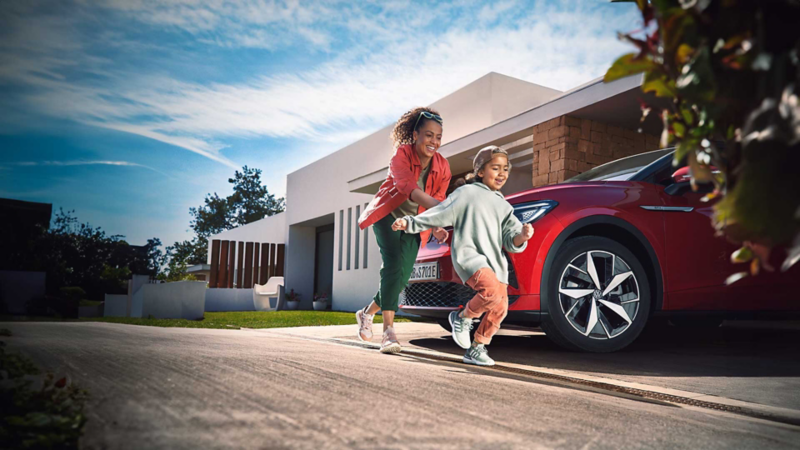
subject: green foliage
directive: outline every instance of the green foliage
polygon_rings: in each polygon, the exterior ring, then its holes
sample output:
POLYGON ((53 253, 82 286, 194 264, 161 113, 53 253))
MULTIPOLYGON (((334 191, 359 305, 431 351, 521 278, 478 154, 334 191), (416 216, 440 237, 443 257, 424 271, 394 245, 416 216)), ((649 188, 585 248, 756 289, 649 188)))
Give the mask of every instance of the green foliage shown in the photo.
POLYGON ((85 290, 80 287, 74 286, 69 287, 62 287, 59 291, 62 297, 67 300, 71 301, 78 302, 87 295, 86 294, 85 290))
POLYGON ((223 231, 247 224, 284 211, 285 203, 283 198, 275 198, 261 182, 261 170, 244 166, 241 172, 235 171, 234 177, 227 180, 233 185, 233 193, 224 198, 215 193, 206 195, 203 206, 190 208, 191 221, 190 226, 196 236, 190 241, 177 242, 172 246, 167 248, 167 255, 170 260, 180 260, 174 267, 180 267, 181 262, 186 265, 203 264, 207 262, 208 238, 223 231))
POLYGON ((83 414, 84 405, 88 394, 74 385, 65 377, 58 379, 51 374, 40 376, 40 371, 30 360, 18 354, 6 352, 4 341, 0 343, 0 411, 0 448, 76 448, 87 418, 83 414))
POLYGON ((160 269, 158 261, 161 252, 158 247, 162 244, 157 238, 150 239, 145 246, 131 246, 118 235, 107 235, 100 227, 96 228, 87 223, 80 223, 73 212, 60 209, 55 215, 50 229, 40 228, 33 233, 33 237, 26 242, 19 244, 22 248, 14 265, 17 270, 46 271, 47 292, 51 295, 60 294, 60 288, 67 286, 79 287, 84 290, 86 299, 102 300, 105 293, 125 293, 125 280, 129 279, 131 273, 156 275, 160 269))
POLYGON ((195 281, 198 279, 192 274, 187 274, 187 266, 185 262, 176 258, 171 260, 168 266, 168 271, 159 275, 158 279, 165 282, 186 281, 195 281))
POLYGON ((800 23, 800 3, 790 0, 757 1, 753 0, 638 0, 637 4, 642 15, 643 30, 620 36, 639 50, 623 56, 614 62, 605 75, 606 82, 637 73, 644 73, 643 91, 672 100, 670 107, 662 109, 644 105, 643 111, 657 110, 665 123, 661 146, 676 145, 676 162, 686 159, 691 169, 693 187, 700 182, 713 182, 717 190, 707 198, 720 198, 714 206, 714 226, 729 239, 742 243, 750 252, 736 252, 735 261, 751 262, 750 273, 755 274, 762 267, 770 269, 768 262, 772 247, 790 245, 789 254, 783 266, 784 271, 800 259, 800 177, 796 176, 800 161, 800 104, 797 94, 800 78, 800 36, 795 25, 800 23), (719 175, 713 174, 711 167, 719 168, 719 175))

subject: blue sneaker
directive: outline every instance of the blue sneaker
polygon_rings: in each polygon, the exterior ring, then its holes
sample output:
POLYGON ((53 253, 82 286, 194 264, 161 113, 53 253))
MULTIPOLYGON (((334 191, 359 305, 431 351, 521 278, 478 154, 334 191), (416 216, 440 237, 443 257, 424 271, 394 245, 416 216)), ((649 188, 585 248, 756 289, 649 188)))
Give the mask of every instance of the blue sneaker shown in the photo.
POLYGON ((463 362, 468 364, 472 364, 480 366, 491 366, 495 365, 495 361, 488 356, 488 351, 483 344, 478 344, 478 345, 470 347, 465 354, 463 358, 463 362))
POLYGON ((473 327, 473 322, 471 318, 461 318, 458 311, 452 311, 448 317, 452 332, 453 339, 457 345, 464 349, 470 348, 471 343, 470 332, 473 327))

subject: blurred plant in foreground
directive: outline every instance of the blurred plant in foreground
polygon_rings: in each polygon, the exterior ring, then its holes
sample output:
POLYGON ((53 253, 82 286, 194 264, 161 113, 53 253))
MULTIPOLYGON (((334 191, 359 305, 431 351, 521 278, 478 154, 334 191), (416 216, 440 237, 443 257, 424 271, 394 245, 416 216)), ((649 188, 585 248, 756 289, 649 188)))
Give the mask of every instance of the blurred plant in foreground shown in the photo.
MULTIPOLYGON (((661 108, 642 102, 643 120, 648 114, 659 113, 664 123, 661 146, 676 145, 675 163, 686 160, 689 165, 694 189, 701 183, 714 183, 715 190, 703 200, 718 198, 712 223, 719 233, 743 246, 730 256, 734 262, 750 262, 750 274, 756 275, 761 269, 774 270, 769 261, 773 248, 789 248, 780 270, 787 270, 800 259, 800 102, 798 98, 800 75, 800 1, 789 0, 611 0, 615 2, 635 2, 643 16, 643 28, 619 37, 637 47, 637 52, 626 54, 615 61, 604 77, 607 82, 638 73, 645 75, 641 90, 671 100, 669 107, 661 108)), ((729 276, 728 284, 747 276, 747 271, 729 276)))

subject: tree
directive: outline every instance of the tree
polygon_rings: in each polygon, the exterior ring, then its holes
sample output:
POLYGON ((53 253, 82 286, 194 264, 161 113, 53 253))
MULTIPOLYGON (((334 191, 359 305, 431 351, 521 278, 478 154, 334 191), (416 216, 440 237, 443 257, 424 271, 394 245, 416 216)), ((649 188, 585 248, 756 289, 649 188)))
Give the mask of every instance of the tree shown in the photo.
POLYGON ((284 211, 285 207, 285 200, 269 193, 267 186, 262 185, 261 176, 261 170, 244 166, 241 172, 236 170, 233 178, 229 178, 228 182, 233 184, 233 193, 225 198, 220 197, 217 193, 207 194, 204 200, 204 204, 196 208, 190 208, 191 221, 190 226, 195 233, 195 237, 190 241, 177 242, 167 249, 171 260, 176 259, 180 262, 173 267, 180 268, 180 263, 187 264, 204 264, 207 260, 208 238, 223 231, 247 224, 284 211))
POLYGON ((262 171, 258 169, 252 169, 244 166, 242 172, 236 171, 233 179, 229 178, 228 182, 233 184, 234 194, 228 197, 228 205, 232 220, 237 226, 247 224, 284 211, 285 206, 283 197, 276 199, 274 195, 269 193, 266 186, 262 186, 260 178, 262 171))
MULTIPOLYGON (((605 82, 638 73, 644 73, 643 91, 671 100, 669 108, 659 108, 642 102, 643 117, 655 110, 663 120, 662 146, 676 145, 675 162, 687 160, 691 171, 693 188, 699 183, 713 183, 716 190, 705 199, 718 198, 712 225, 729 239, 743 245, 731 257, 736 262, 751 262, 749 273, 755 275, 762 268, 770 270, 770 252, 777 247, 789 247, 781 270, 787 270, 800 259, 800 177, 796 176, 800 161, 800 102, 798 98, 800 47, 800 3, 789 0, 611 0, 636 2, 643 19, 643 30, 619 36, 637 47, 637 52, 623 55, 606 71, 605 82)), ((731 283, 748 274, 744 272, 729 277, 731 283)))
POLYGON ((159 259, 161 241, 157 238, 149 239, 146 246, 131 246, 119 235, 107 235, 100 227, 96 228, 87 223, 80 223, 73 211, 58 210, 49 230, 40 229, 30 242, 24 258, 17 262, 22 270, 46 271, 47 292, 54 295, 58 294, 63 287, 78 287, 83 289, 89 299, 102 300, 105 293, 122 293, 125 289, 125 282, 132 273, 157 275, 161 267, 153 261, 159 259))

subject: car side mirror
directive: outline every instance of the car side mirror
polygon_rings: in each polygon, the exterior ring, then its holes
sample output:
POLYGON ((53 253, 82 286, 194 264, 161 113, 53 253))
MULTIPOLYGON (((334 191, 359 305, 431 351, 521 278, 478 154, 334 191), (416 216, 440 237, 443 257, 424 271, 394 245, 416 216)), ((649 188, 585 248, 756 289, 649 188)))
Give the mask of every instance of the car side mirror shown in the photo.
MULTIPOLYGON (((672 195, 682 195, 687 192, 691 191, 691 178, 688 165, 676 170, 672 175, 673 184, 669 186, 665 189, 665 193, 672 195)), ((698 193, 706 194, 714 191, 714 183, 698 183, 698 193)), ((712 166, 711 169, 712 173, 718 173, 718 169, 712 166)))
POLYGON ((689 182, 691 177, 689 171, 689 167, 685 166, 676 170, 671 177, 674 183, 689 182))

